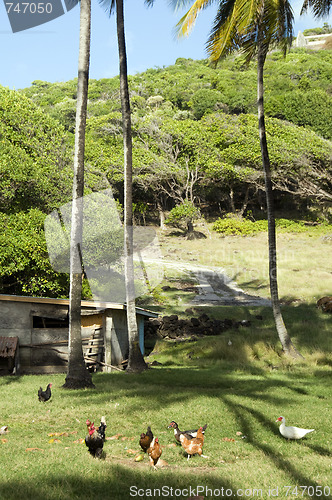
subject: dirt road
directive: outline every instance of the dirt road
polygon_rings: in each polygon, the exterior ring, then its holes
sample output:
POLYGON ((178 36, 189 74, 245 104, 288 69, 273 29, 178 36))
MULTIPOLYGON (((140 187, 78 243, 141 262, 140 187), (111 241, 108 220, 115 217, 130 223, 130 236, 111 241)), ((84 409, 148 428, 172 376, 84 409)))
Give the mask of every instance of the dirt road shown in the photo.
POLYGON ((162 260, 165 269, 172 267, 191 274, 197 282, 198 293, 193 300, 191 304, 202 305, 237 305, 260 306, 267 306, 271 305, 270 300, 257 296, 246 294, 243 290, 238 287, 236 283, 229 278, 223 269, 216 267, 210 267, 195 265, 188 263, 162 260))

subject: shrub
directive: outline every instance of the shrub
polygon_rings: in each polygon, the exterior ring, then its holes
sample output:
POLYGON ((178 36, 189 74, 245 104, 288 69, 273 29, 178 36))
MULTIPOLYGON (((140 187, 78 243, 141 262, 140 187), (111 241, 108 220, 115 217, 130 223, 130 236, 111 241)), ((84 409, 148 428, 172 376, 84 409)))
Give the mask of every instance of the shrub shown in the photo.
POLYGON ((192 230, 192 226, 193 222, 201 217, 200 211, 190 200, 186 200, 180 205, 178 205, 171 210, 168 217, 165 222, 165 223, 188 231, 192 230))
MULTIPOLYGON (((265 220, 252 221, 247 219, 242 219, 232 214, 228 214, 223 218, 218 218, 213 225, 213 230, 224 235, 240 235, 244 236, 256 234, 259 232, 267 231, 268 227, 268 222, 265 220)), ((290 232, 294 233, 307 232, 311 226, 306 224, 305 222, 281 218, 275 220, 276 229, 281 232, 290 232)), ((324 227, 329 227, 328 225, 324 225, 324 227)))
POLYGON ((218 218, 215 222, 213 226, 213 230, 219 233, 226 235, 243 235, 241 236, 251 235, 261 231, 267 230, 267 221, 260 221, 257 223, 247 219, 242 219, 237 217, 232 214, 228 214, 225 218, 218 218))
POLYGON ((197 119, 201 119, 204 114, 210 113, 214 110, 217 103, 222 103, 224 98, 223 94, 216 90, 203 88, 198 90, 194 93, 192 99, 192 108, 194 115, 197 119))

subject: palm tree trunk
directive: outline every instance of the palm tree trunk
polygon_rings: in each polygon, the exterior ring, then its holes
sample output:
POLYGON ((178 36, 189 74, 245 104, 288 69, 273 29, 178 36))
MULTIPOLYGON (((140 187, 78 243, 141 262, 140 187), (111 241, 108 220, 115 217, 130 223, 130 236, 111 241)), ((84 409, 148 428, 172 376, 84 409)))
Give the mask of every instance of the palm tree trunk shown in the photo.
POLYGON ((68 369, 64 387, 73 388, 94 387, 91 376, 86 367, 83 355, 81 332, 81 304, 82 282, 82 270, 81 247, 83 228, 83 201, 84 179, 84 164, 85 132, 88 86, 90 46, 91 4, 91 0, 81 0, 80 15, 80 33, 78 75, 77 100, 76 121, 75 138, 74 171, 70 251, 70 287, 69 310, 69 335, 68 358, 68 369))
POLYGON ((117 28, 120 69, 120 91, 122 111, 123 127, 124 157, 124 206, 124 234, 125 256, 125 274, 126 296, 127 320, 129 347, 129 355, 127 371, 132 372, 140 372, 146 369, 147 367, 139 346, 139 338, 136 315, 134 276, 133 249, 133 221, 132 198, 132 145, 131 116, 127 72, 127 65, 126 50, 124 28, 124 13, 123 0, 116 0, 117 28))
POLYGON ((297 358, 302 356, 295 348, 288 333, 282 317, 278 293, 277 272, 277 260, 276 237, 275 222, 271 173, 266 134, 264 108, 264 67, 266 55, 266 51, 262 43, 258 43, 257 72, 258 117, 259 123, 259 134, 263 168, 265 180, 266 200, 267 206, 268 228, 269 266, 269 274, 271 301, 276 328, 284 352, 288 355, 297 358))

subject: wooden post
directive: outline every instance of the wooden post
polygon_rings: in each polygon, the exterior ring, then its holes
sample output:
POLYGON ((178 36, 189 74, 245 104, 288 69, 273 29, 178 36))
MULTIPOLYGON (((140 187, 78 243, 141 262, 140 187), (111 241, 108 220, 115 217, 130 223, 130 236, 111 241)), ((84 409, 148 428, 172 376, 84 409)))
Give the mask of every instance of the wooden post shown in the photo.
POLYGON ((105 317, 105 370, 103 371, 110 372, 111 370, 111 366, 110 368, 111 363, 112 351, 111 347, 112 331, 114 328, 113 319, 111 313, 107 310, 105 317))

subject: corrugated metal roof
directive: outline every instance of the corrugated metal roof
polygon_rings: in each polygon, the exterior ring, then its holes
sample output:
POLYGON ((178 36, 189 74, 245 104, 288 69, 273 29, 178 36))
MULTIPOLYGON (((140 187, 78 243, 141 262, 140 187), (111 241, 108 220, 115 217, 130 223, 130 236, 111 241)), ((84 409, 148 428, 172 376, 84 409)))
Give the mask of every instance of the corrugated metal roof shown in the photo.
POLYGON ((5 358, 14 357, 18 343, 18 337, 0 337, 0 357, 5 358))

